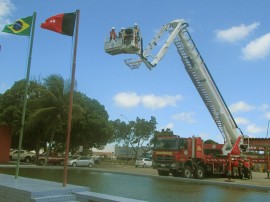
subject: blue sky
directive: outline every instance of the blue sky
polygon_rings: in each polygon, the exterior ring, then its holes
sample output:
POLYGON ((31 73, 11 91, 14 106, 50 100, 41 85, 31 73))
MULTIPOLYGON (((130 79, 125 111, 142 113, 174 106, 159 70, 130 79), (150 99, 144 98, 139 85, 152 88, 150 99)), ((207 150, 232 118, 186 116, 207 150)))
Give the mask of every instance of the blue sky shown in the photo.
MULTIPOLYGON (((104 0, 49 0, 45 1, 33 0, 0 0, 0 29, 18 19, 32 15, 35 10, 37 14, 31 69, 31 78, 44 78, 52 74, 60 74, 66 79, 70 78, 71 61, 72 37, 66 36, 40 28, 40 24, 53 15, 80 10, 80 18, 76 73, 77 89, 91 98, 97 99, 107 110, 110 120, 120 119, 124 121, 133 120, 137 117, 149 120, 151 116, 156 117, 158 124, 157 129, 169 128, 182 137, 200 136, 204 139, 212 139, 221 143, 222 137, 204 104, 186 72, 174 45, 172 44, 166 55, 151 72, 143 64, 138 70, 132 70, 124 64, 124 59, 136 57, 132 55, 122 55, 112 56, 105 53, 104 48, 104 41, 113 25, 118 30, 122 27, 132 26, 136 21, 140 27, 143 39, 146 44, 152 39, 161 26, 175 19, 185 19, 189 24, 189 31, 209 69, 222 95, 243 133, 251 137, 266 137, 267 125, 270 115, 270 95, 269 91, 270 69, 270 37, 269 12, 270 2, 266 0, 255 1, 235 0, 220 1, 212 0, 192 0, 188 1, 176 0, 144 0, 130 1, 118 0, 114 1, 104 0)), ((0 93, 4 93, 8 89, 17 81, 25 78, 29 38, 0 32, 0 39, 1 50, 0 55, 0 93)))

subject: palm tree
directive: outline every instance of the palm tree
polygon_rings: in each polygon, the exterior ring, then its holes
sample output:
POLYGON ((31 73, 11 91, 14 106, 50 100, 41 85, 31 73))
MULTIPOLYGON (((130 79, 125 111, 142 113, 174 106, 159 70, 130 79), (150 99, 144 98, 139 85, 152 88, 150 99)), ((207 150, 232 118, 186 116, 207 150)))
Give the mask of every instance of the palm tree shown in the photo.
MULTIPOLYGON (((65 121, 67 121, 68 108, 69 102, 69 91, 70 83, 64 80, 61 76, 57 75, 51 75, 44 79, 43 88, 39 89, 40 94, 39 98, 30 101, 29 104, 35 111, 29 116, 28 124, 31 125, 44 124, 42 128, 46 128, 46 133, 49 138, 49 146, 46 152, 47 158, 50 152, 52 143, 54 141, 56 133, 63 134, 63 126, 66 126, 65 121)), ((74 104, 73 107, 74 114, 73 112, 74 117, 79 117, 81 112, 81 107, 74 104)))

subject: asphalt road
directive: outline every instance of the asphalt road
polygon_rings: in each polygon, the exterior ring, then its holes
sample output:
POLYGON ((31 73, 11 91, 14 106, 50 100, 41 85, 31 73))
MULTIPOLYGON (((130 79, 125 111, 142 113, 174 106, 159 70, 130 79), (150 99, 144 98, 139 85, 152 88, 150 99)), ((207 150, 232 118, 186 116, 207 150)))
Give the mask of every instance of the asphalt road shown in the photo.
MULTIPOLYGON (((116 172, 134 174, 145 175, 158 176, 158 171, 152 168, 137 168, 134 166, 127 165, 111 164, 96 164, 92 169, 102 171, 116 172)), ((244 180, 240 179, 231 179, 231 182, 226 181, 229 179, 225 178, 221 178, 217 177, 213 178, 206 178, 203 180, 207 180, 214 181, 227 183, 242 184, 252 185, 263 186, 269 186, 269 190, 270 188, 270 178, 267 179, 267 173, 257 172, 253 172, 253 179, 244 180)), ((168 176, 173 178, 175 178, 172 176, 168 176)))
MULTIPOLYGON (((158 171, 152 168, 144 168, 127 165, 121 164, 109 164, 103 163, 101 164, 95 164, 93 168, 83 167, 77 168, 70 167, 67 169, 89 169, 97 171, 113 172, 118 173, 124 173, 136 175, 141 175, 158 176, 158 171)), ((253 172, 253 179, 244 180, 240 179, 231 179, 230 183, 227 178, 222 178, 216 177, 201 179, 204 181, 223 183, 227 183, 245 185, 261 186, 265 187, 269 187, 269 191, 270 189, 270 178, 267 178, 267 174, 265 171, 264 173, 260 172, 253 172)), ((38 168, 43 166, 38 166, 30 164, 22 164, 19 166, 24 167, 38 168)), ((51 169, 63 169, 63 166, 46 166, 46 168, 51 169)), ((15 167, 15 165, 13 164, 5 165, 7 164, 0 164, 0 167, 15 167)), ((176 177, 170 176, 167 177, 171 178, 175 178, 176 177)), ((184 178, 180 178, 179 176, 179 180, 183 179, 184 180, 186 179, 184 178)))

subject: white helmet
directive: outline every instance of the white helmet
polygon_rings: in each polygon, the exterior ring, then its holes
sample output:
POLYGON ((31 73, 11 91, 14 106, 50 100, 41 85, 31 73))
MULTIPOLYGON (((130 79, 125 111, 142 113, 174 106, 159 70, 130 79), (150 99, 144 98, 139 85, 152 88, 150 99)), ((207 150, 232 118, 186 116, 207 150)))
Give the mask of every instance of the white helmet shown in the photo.
POLYGON ((112 27, 112 29, 115 29, 115 27, 112 27))
POLYGON ((124 27, 122 27, 121 30, 124 30, 124 27))
POLYGON ((134 26, 137 26, 139 24, 135 23, 134 22, 134 26))

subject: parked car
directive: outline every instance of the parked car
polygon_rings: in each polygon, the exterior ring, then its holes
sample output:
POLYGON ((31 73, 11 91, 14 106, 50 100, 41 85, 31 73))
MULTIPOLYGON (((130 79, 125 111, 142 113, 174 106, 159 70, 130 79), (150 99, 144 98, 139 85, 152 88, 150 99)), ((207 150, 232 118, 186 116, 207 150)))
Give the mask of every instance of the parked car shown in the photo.
MULTIPOLYGON (((34 161, 36 153, 35 155, 35 152, 31 152, 27 150, 21 150, 20 156, 20 160, 26 162, 26 163, 30 163, 30 162, 34 161)), ((10 150, 10 152, 9 156, 10 160, 17 160, 18 152, 18 150, 10 150)))
POLYGON ((86 156, 81 156, 77 158, 74 158, 76 159, 70 158, 68 161, 68 165, 71 166, 75 167, 80 166, 86 166, 90 167, 90 168, 94 166, 94 159, 90 157, 86 156))
POLYGON ((51 152, 48 157, 48 159, 46 155, 46 152, 44 152, 44 153, 40 155, 38 161, 39 165, 44 165, 46 160, 46 157, 47 159, 47 163, 49 164, 58 165, 64 165, 64 156, 59 154, 55 152, 51 152))
POLYGON ((148 167, 152 167, 152 161, 148 158, 139 158, 141 159, 137 159, 135 162, 135 167, 144 167, 142 168, 148 167))

